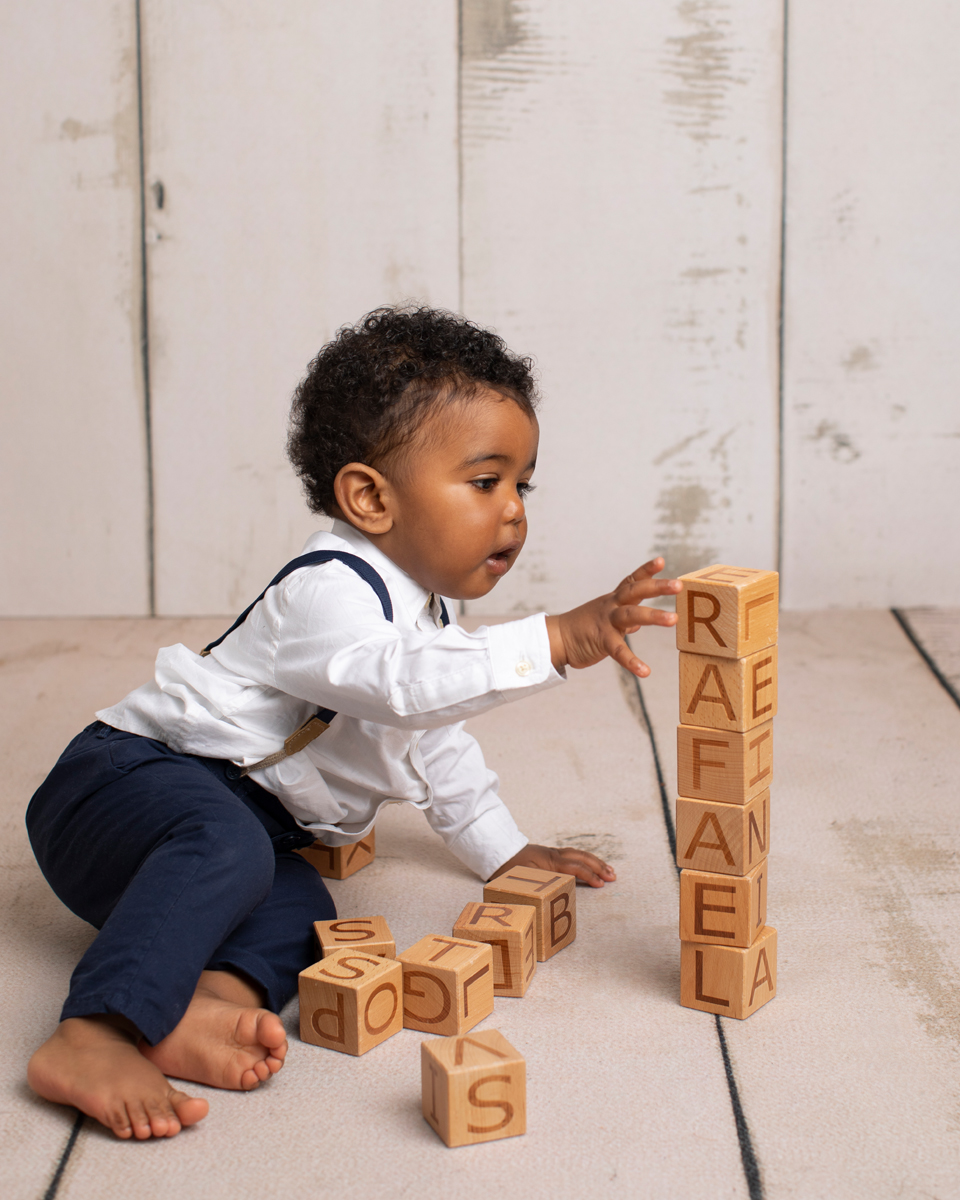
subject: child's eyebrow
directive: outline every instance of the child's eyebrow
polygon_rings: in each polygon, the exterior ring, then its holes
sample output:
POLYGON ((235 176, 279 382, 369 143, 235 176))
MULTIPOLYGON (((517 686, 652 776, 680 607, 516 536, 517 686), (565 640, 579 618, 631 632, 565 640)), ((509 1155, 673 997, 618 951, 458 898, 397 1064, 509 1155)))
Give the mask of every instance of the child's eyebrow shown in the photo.
MULTIPOLYGON (((466 469, 480 464, 486 462, 507 462, 511 461, 510 456, 503 453, 491 453, 487 454, 481 454, 465 460, 461 463, 460 469, 466 469)), ((536 456, 530 462, 525 469, 533 471, 536 465, 536 456)))

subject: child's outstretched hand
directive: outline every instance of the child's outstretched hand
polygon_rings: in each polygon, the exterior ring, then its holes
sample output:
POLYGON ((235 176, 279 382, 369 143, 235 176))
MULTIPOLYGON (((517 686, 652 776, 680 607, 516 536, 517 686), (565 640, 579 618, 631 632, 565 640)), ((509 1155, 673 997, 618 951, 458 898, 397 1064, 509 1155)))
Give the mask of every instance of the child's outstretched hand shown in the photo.
POLYGON ((639 568, 620 583, 613 593, 601 596, 569 612, 546 617, 553 665, 558 671, 567 666, 582 668, 592 665, 609 655, 630 672, 641 678, 650 674, 650 668, 636 657, 624 638, 646 625, 673 626, 677 620, 676 614, 661 610, 641 607, 642 601, 679 593, 683 586, 679 579, 658 580, 653 577, 664 569, 664 559, 657 557, 639 568))
POLYGON ((617 874, 612 867, 591 853, 571 847, 553 848, 529 843, 516 855, 498 868, 494 877, 516 867, 525 867, 574 875, 577 879, 594 887, 602 887, 607 882, 614 882, 617 874))

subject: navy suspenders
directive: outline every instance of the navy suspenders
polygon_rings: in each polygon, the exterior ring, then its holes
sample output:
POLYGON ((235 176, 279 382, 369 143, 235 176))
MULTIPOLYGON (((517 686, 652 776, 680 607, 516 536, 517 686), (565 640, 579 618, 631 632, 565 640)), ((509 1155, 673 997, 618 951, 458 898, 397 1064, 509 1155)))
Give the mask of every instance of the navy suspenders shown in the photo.
MULTIPOLYGON (((199 654, 206 656, 228 636, 243 624, 255 606, 263 599, 270 587, 277 585, 295 570, 338 560, 351 569, 368 583, 379 599, 385 620, 393 621, 393 606, 385 583, 373 567, 359 556, 339 551, 316 551, 299 556, 284 566, 261 593, 240 615, 225 633, 205 647, 199 654)), ((244 769, 243 775, 271 766, 304 748, 327 728, 337 714, 333 710, 319 708, 315 715, 285 740, 283 749, 244 769)), ((441 623, 445 628, 449 623, 449 616, 443 598, 438 596, 441 612, 441 623)))

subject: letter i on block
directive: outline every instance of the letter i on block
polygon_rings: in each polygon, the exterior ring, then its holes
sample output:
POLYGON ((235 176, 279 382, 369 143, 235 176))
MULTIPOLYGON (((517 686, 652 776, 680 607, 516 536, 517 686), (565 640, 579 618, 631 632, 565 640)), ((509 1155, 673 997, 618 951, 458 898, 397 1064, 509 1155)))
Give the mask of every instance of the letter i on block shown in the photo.
POLYGON ((327 846, 318 840, 297 852, 309 862, 322 877, 342 880, 350 876, 373 861, 375 854, 375 834, 373 830, 355 843, 334 847, 327 846))
POLYGON ((300 1034, 303 1041, 353 1055, 361 1055, 402 1029, 402 969, 399 962, 362 953, 356 950, 344 950, 324 959, 299 974, 300 1034))
POLYGON ((491 880, 483 889, 483 900, 488 903, 530 905, 536 909, 535 922, 538 961, 545 961, 571 943, 576 938, 576 877, 563 873, 554 873, 526 867, 517 867, 491 880))
POLYGON ((747 1017, 776 995, 776 958, 777 940, 776 929, 764 927, 752 945, 746 948, 711 945, 683 941, 681 945, 681 1006, 741 1019, 747 1017))
POLYGON ((523 996, 537 968, 534 906, 479 903, 468 903, 453 926, 454 938, 471 939, 489 944, 493 950, 494 990, 496 996, 523 996))
POLYGON ((449 1147, 471 1144, 524 1134, 526 1127, 525 1060, 497 1030, 484 1030, 465 1036, 430 1040, 421 1044, 422 1108, 424 1117, 449 1147))
POLYGON ((446 1036, 463 1034, 492 1013, 494 1004, 494 980, 492 948, 487 944, 429 934, 398 956, 403 972, 403 1027, 446 1036))

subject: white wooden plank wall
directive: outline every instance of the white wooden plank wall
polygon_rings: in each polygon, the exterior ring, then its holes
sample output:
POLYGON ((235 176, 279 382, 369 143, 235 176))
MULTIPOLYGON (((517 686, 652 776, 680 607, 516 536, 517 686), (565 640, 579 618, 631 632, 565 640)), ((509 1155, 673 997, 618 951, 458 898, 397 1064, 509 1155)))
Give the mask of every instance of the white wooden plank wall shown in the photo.
POLYGON ((919 605, 956 605, 960 599, 960 369, 957 328, 960 305, 960 75, 957 70, 960 8, 947 0, 856 0, 852 3, 809 0, 790 6, 784 449, 784 601, 791 607, 919 605))
POLYGON ((678 4, 589 6, 575 0, 467 1, 464 10, 464 310, 498 328, 515 348, 536 355, 543 381, 542 441, 527 551, 494 595, 473 605, 479 612, 548 609, 580 603, 659 552, 676 573, 719 559, 765 567, 775 566, 777 466, 777 289, 779 246, 781 6, 779 0, 691 0, 678 4))
POLYGON ((80 5, 34 0, 29 4, 4 3, 0 58, 0 213, 0 395, 4 407, 0 449, 0 615, 106 615, 147 613, 146 464, 140 361, 139 186, 134 9, 131 4, 97 0, 80 5))
POLYGON ((338 327, 381 303, 412 299, 457 306, 456 10, 449 0, 424 0, 412 6, 388 0, 296 0, 269 7, 256 0, 174 6, 146 0, 144 26, 149 100, 147 134, 149 181, 163 183, 163 208, 150 210, 149 270, 155 461, 157 611, 162 614, 232 612, 249 602, 319 523, 307 510, 283 452, 290 395, 308 362, 338 327))

